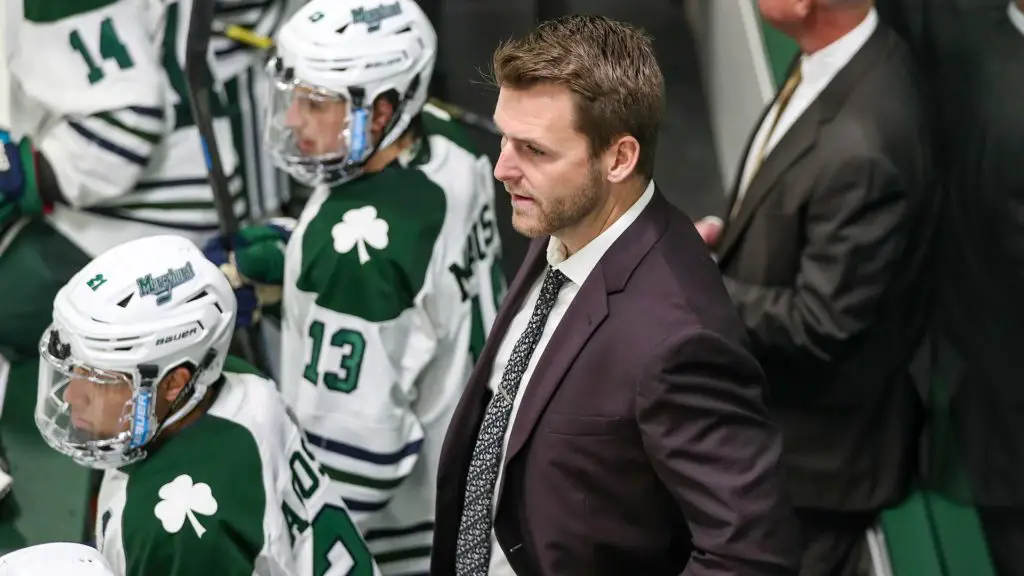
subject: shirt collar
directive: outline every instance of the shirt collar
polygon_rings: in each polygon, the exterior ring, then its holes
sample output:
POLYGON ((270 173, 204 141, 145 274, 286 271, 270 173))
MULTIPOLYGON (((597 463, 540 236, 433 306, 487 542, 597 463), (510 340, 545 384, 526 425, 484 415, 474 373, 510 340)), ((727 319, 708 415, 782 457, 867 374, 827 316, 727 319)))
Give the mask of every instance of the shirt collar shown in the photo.
POLYGON ((1019 30, 1021 34, 1024 34, 1024 14, 1017 5, 1016 2, 1011 0, 1008 7, 1008 15, 1013 25, 1019 30))
POLYGON ((822 82, 827 83, 846 65, 868 40, 877 28, 879 19, 876 11, 873 7, 866 18, 856 27, 827 46, 811 54, 803 56, 801 60, 801 71, 802 83, 806 82, 812 84, 822 82))
POLYGON ((565 245, 552 235, 549 240, 546 254, 549 265, 563 273, 574 285, 581 286, 606 252, 619 237, 639 216, 653 198, 654 190, 654 184, 652 179, 639 199, 610 226, 599 235, 567 259, 565 245))

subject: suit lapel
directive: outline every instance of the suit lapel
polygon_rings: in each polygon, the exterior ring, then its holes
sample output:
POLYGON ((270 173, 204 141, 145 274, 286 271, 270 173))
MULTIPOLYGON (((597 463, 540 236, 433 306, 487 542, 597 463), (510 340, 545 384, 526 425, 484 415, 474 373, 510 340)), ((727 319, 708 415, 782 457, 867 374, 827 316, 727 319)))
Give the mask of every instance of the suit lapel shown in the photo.
POLYGON ((587 279, 576 295, 548 343, 525 390, 521 404, 515 418, 505 458, 507 463, 521 449, 551 397, 560 385, 564 375, 589 338, 607 315, 607 293, 600 263, 587 279))
POLYGON ((611 246, 580 288, 545 348, 523 393, 522 401, 514 421, 505 458, 507 463, 520 451, 533 431, 540 417, 574 361, 586 343, 608 315, 607 296, 622 290, 632 272, 665 231, 671 207, 657 189, 652 200, 640 215, 611 246))
POLYGON ((723 262, 731 253, 737 240, 750 221, 757 207, 774 188, 775 183, 789 167, 810 150, 817 139, 818 123, 816 106, 812 104, 800 117, 767 156, 749 184, 736 216, 726 223, 719 250, 719 259, 723 262))
MULTIPOLYGON (((874 33, 849 62, 837 74, 766 157, 760 169, 750 182, 739 211, 735 218, 727 222, 717 251, 719 263, 723 263, 732 255, 744 230, 750 223, 758 205, 777 188, 775 184, 785 171, 815 146, 821 126, 831 121, 841 109, 847 98, 880 57, 884 56, 893 43, 893 33, 880 22, 874 33)), ((737 177, 737 190, 740 181, 737 177)))

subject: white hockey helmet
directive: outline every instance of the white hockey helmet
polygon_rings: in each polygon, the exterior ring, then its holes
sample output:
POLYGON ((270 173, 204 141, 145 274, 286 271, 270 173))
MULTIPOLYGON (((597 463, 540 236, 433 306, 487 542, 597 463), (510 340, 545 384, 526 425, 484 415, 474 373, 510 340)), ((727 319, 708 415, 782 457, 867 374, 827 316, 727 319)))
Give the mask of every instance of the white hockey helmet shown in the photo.
POLYGON ((222 272, 188 239, 170 235, 149 237, 122 244, 100 255, 78 272, 58 293, 54 302, 53 321, 40 340, 40 364, 35 422, 47 444, 85 466, 100 469, 117 468, 145 458, 145 447, 163 428, 188 414, 203 399, 208 387, 219 379, 232 337, 236 307, 235 296, 222 272), (161 408, 158 387, 174 369, 184 366, 191 369, 191 377, 172 404, 161 408))
POLYGON ((420 7, 412 0, 311 0, 286 22, 277 35, 275 55, 268 60, 267 71, 272 79, 265 134, 266 146, 278 166, 306 185, 334 184, 358 177, 366 161, 377 151, 395 142, 405 131, 424 106, 437 52, 436 32, 420 7), (378 141, 374 142, 372 132, 374 103, 381 96, 390 98, 395 107, 393 115, 378 141))
POLYGON ((99 551, 83 544, 66 542, 54 542, 41 544, 15 550, 0 557, 0 576, 49 576, 53 575, 72 576, 116 576, 114 572, 99 551))

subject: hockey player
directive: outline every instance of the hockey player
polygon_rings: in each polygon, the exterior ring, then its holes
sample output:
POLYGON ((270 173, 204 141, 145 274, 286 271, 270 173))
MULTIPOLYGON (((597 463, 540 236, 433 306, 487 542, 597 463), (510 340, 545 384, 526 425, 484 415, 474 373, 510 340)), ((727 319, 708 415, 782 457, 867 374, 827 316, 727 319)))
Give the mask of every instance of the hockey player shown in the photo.
POLYGON ((49 576, 53 575, 70 576, 116 576, 98 550, 82 544, 63 542, 55 542, 31 546, 10 552, 0 557, 0 576, 49 576))
MULTIPOLYGON (((161 233, 183 234, 200 244, 215 233, 218 224, 198 130, 192 119, 183 71, 185 44, 192 0, 19 0, 3 2, 9 24, 5 41, 9 59, 12 127, 0 136, 0 290, 0 399, 2 403, 8 373, 35 378, 35 345, 47 321, 50 306, 58 288, 95 255, 128 240, 161 233), (52 212, 42 218, 43 206, 52 206, 52 212)), ((232 140, 232 125, 219 106, 214 127, 239 218, 249 215, 232 140)), ((222 18, 232 16, 248 24, 277 19, 280 0, 241 5, 241 0, 219 1, 222 18)), ((224 53, 224 73, 236 73, 244 62, 224 53)), ((228 51, 220 39, 213 48, 228 51)))
POLYGON ((123 244, 94 259, 60 290, 53 305, 53 320, 40 341, 41 363, 35 421, 47 444, 82 465, 104 471, 99 497, 95 542, 115 572, 122 576, 190 576, 198 574, 279 576, 374 575, 379 573, 341 498, 336 495, 271 381, 231 368, 226 355, 234 325, 235 297, 223 274, 188 239, 176 236, 155 236, 123 244))
MULTIPOLYGON (((13 121, 7 153, 9 179, 2 190, 7 200, 36 208, 42 203, 55 206, 47 220, 63 235, 91 256, 125 241, 172 230, 201 243, 216 231, 218 223, 212 200, 200 138, 191 114, 183 70, 191 0, 24 0, 20 24, 14 27, 17 38, 9 42, 13 121)), ((231 176, 237 216, 247 215, 229 121, 213 99, 219 116, 214 125, 226 172, 231 176)))
POLYGON ((283 170, 315 189, 290 236, 286 228, 243 230, 243 247, 230 257, 208 250, 240 286, 283 280, 281 388, 326 472, 343 491, 346 502, 385 575, 428 572, 437 461, 445 431, 491 323, 505 284, 499 266, 500 242, 494 216, 494 192, 489 159, 473 151, 455 125, 425 103, 437 47, 434 29, 414 1, 312 0, 284 24, 277 38, 277 52, 267 67, 274 81, 265 147, 283 170))

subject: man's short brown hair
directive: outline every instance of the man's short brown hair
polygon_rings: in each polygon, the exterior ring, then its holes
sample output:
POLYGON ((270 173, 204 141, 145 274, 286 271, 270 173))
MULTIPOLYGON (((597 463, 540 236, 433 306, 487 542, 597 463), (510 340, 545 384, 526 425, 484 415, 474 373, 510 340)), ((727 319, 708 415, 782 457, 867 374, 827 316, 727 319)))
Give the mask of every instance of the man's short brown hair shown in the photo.
POLYGON ((586 15, 570 15, 542 23, 526 37, 505 42, 493 54, 494 79, 498 87, 525 89, 540 83, 552 83, 566 87, 575 95, 576 128, 588 139, 593 156, 605 150, 618 137, 629 133, 641 144, 636 172, 647 177, 653 176, 655 153, 662 112, 663 76, 656 61, 650 37, 641 30, 605 17, 586 15))

